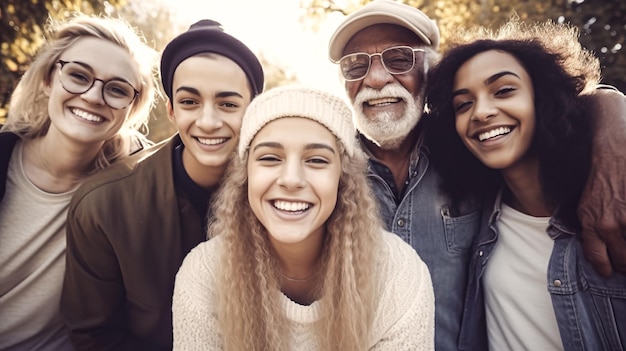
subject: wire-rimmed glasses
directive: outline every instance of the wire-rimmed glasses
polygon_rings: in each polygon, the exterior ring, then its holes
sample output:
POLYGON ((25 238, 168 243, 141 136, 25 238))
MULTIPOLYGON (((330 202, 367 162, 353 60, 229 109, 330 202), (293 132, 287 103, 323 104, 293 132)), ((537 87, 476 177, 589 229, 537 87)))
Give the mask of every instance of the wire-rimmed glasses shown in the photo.
POLYGON ((371 54, 363 52, 349 54, 344 56, 338 61, 343 77, 348 81, 354 81, 362 79, 366 77, 370 69, 373 56, 380 56, 381 62, 384 68, 388 73, 396 75, 406 73, 413 69, 415 62, 415 52, 426 52, 423 49, 413 48, 409 46, 394 46, 386 49, 379 53, 373 53, 371 54))
POLYGON ((105 103, 110 107, 117 110, 126 108, 132 103, 139 93, 130 83, 119 78, 115 78, 105 81, 95 77, 91 68, 79 62, 58 60, 57 63, 61 64, 60 75, 60 81, 63 88, 70 93, 75 94, 83 94, 92 88, 97 80, 102 82, 102 95, 105 103))

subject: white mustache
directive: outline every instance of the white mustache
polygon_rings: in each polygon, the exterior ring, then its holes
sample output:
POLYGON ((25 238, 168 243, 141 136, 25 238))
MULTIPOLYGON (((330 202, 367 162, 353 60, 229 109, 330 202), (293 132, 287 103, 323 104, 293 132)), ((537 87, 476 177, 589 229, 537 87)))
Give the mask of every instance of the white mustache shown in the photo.
POLYGON ((355 97, 355 101, 354 102, 355 108, 358 108, 368 101, 385 97, 392 97, 399 98, 407 102, 413 100, 412 95, 404 87, 397 83, 385 85, 382 89, 379 90, 368 87, 363 87, 358 93, 355 97))

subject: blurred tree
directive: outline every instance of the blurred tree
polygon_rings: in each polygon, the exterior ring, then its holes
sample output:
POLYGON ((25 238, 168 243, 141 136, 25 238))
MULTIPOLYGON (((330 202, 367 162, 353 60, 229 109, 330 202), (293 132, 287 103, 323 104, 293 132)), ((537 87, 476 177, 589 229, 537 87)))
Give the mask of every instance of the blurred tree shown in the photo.
POLYGON ((626 93, 626 1, 622 0, 569 0, 570 4, 565 12, 564 19, 579 27, 582 34, 580 41, 586 48, 593 50, 600 59, 602 64, 603 82, 614 86, 626 93))
MULTIPOLYGON (((515 13, 524 21, 541 21, 549 19, 559 22, 569 22, 578 27, 581 33, 580 42, 599 57, 603 66, 604 83, 613 85, 626 93, 626 48, 624 48, 626 37, 626 1, 621 0, 489 0, 404 0, 403 2, 418 8, 437 21, 442 36, 441 49, 445 50, 446 46, 445 39, 451 31, 474 25, 493 27, 499 26, 515 13)), ((371 0, 302 0, 302 6, 306 8, 312 24, 330 12, 339 12, 347 15, 371 0)))
MULTIPOLYGON (((150 46, 161 52, 170 40, 187 29, 188 24, 179 24, 172 17, 171 11, 160 2, 156 1, 130 1, 128 5, 114 10, 112 14, 126 19, 129 23, 137 28, 145 37, 150 46)), ((153 107, 148 125, 148 136, 153 142, 158 142, 167 138, 174 134, 176 130, 175 126, 170 122, 167 115, 166 104, 167 98, 160 84, 159 78, 159 87, 160 95, 153 107)), ((155 67, 155 76, 160 77, 158 71, 159 67, 155 67)))
POLYGON ((258 56, 262 66, 263 66, 265 77, 265 89, 263 90, 268 90, 274 87, 292 83, 296 83, 298 80, 296 75, 292 72, 285 68, 284 64, 280 62, 269 59, 264 53, 260 53, 258 56))
POLYGON ((10 95, 16 85, 19 78, 24 73, 36 51, 43 42, 44 38, 44 27, 49 16, 53 18, 63 18, 71 15, 72 11, 80 11, 86 13, 99 13, 116 6, 121 6, 125 4, 126 0, 111 0, 107 1, 95 0, 1 0, 0 5, 0 123, 1 125, 7 113, 10 95))

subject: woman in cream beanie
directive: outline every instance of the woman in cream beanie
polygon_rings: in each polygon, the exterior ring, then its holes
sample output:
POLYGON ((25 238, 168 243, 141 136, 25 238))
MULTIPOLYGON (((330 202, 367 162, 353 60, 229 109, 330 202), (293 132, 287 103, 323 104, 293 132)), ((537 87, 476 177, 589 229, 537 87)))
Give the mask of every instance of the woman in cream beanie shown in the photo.
POLYGON ((414 250, 395 235, 384 231, 378 219, 378 212, 367 182, 365 157, 357 144, 350 109, 342 99, 324 91, 298 86, 287 86, 270 90, 258 96, 248 108, 244 117, 238 150, 214 205, 215 219, 209 227, 210 240, 197 246, 186 258, 177 276, 173 301, 174 349, 190 350, 432 350, 434 337, 434 301, 429 272, 414 250))

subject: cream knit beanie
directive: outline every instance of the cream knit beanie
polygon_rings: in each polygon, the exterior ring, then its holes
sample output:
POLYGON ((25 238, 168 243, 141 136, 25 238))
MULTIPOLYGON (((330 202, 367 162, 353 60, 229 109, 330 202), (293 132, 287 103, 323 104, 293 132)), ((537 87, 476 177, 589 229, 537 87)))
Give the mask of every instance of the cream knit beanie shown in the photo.
MULTIPOLYGON (((259 95, 251 102, 244 115, 241 129, 238 152, 240 158, 244 158, 245 153, 254 137, 264 125, 276 119, 286 117, 304 117, 318 122, 330 130, 341 142, 350 156, 354 155, 356 140, 356 131, 352 121, 352 111, 346 102, 337 96, 325 91, 299 86, 290 85, 273 88, 259 95)), ((303 135, 307 130, 302 130, 303 135)))

